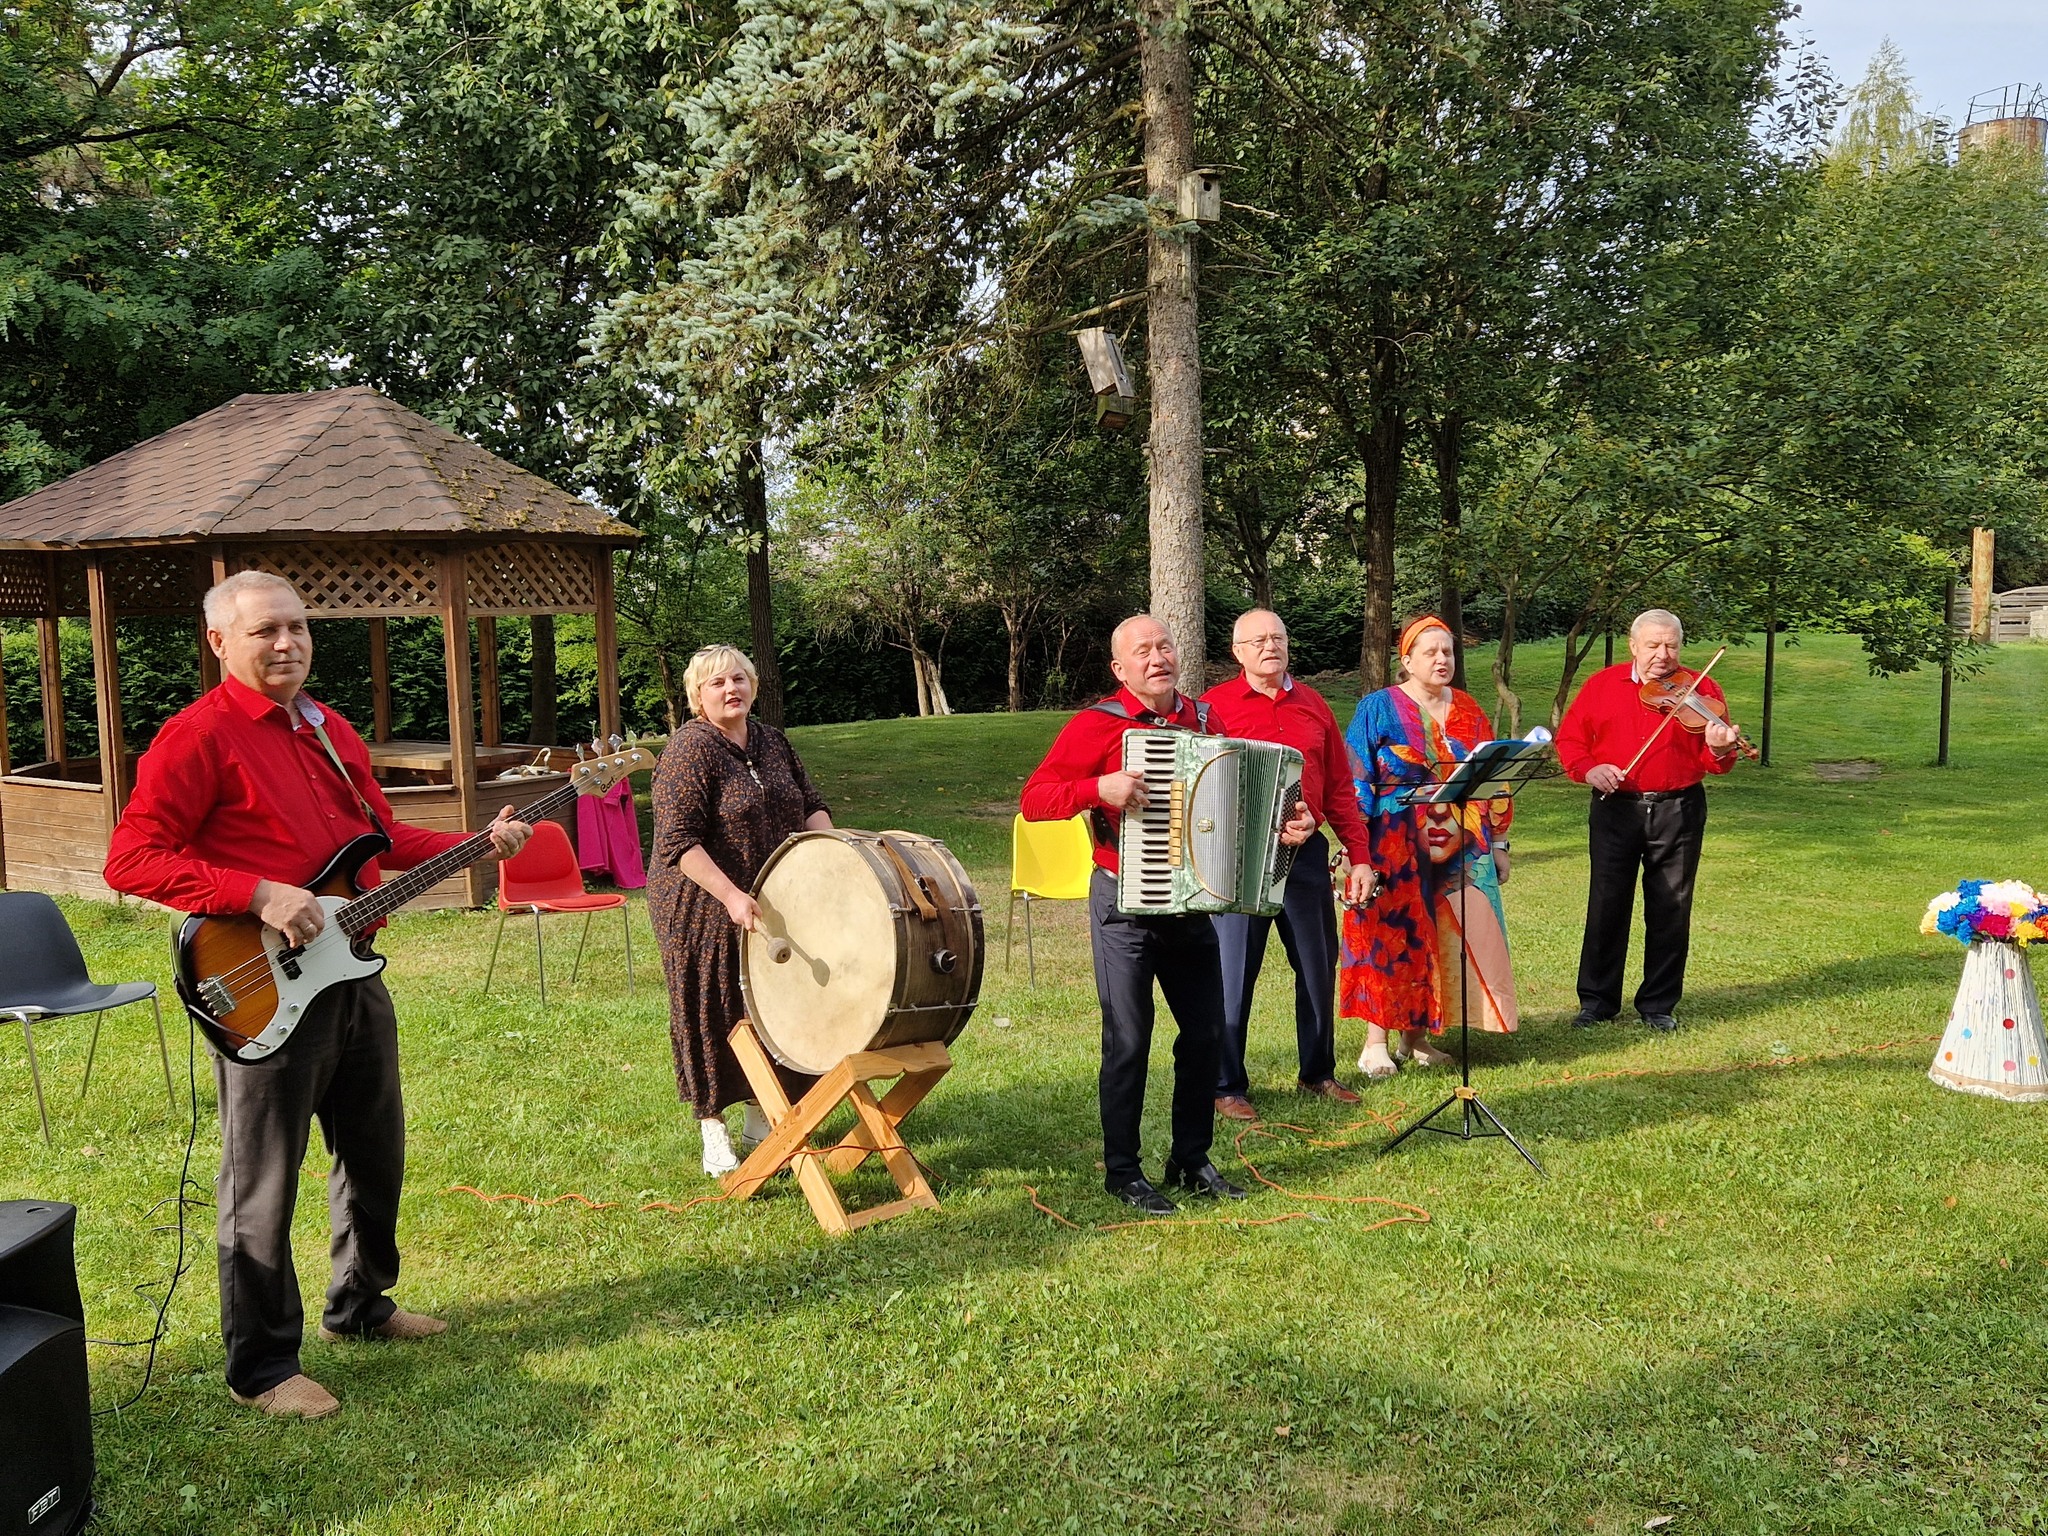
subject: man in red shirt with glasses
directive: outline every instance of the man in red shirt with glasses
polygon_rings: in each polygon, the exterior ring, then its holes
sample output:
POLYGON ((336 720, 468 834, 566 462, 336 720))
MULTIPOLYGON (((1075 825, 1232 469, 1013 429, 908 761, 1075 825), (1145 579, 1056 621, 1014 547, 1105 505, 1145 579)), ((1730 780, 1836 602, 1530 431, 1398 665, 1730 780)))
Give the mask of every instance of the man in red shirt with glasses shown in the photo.
POLYGON ((1342 729, 1322 695, 1290 676, 1288 631, 1276 612, 1255 608, 1236 619, 1231 646, 1242 673, 1210 689, 1203 697, 1224 735, 1294 747, 1304 755, 1302 795, 1317 829, 1296 849, 1278 918, 1222 913, 1213 919, 1222 955, 1224 1014, 1215 1107, 1227 1119, 1254 1120, 1246 1064, 1249 1017, 1271 930, 1278 923, 1284 950, 1294 974, 1299 1088, 1350 1105, 1361 1097, 1336 1079, 1335 1034, 1338 935, 1330 876, 1330 848, 1321 828, 1333 829, 1350 863, 1345 896, 1352 904, 1367 901, 1377 878, 1368 861, 1368 829, 1355 794, 1350 757, 1342 729))
MULTIPOLYGON (((375 883, 379 864, 406 869, 467 839, 396 823, 361 740, 339 715, 302 693, 313 656, 306 610, 290 583, 266 572, 242 572, 213 587, 204 598, 207 640, 226 674, 221 684, 166 722, 138 763, 136 790, 112 838, 105 874, 108 885, 190 914, 252 913, 299 946, 324 927, 326 911, 306 886, 346 842, 378 829, 390 837, 392 853, 365 866, 360 879, 375 883)), ((386 1294, 398 1278, 397 1216, 405 1156, 395 1013, 383 979, 373 975, 335 984, 319 994, 287 1043, 260 1063, 215 1061, 223 1160, 217 1189, 220 1302, 228 1387, 237 1401, 277 1417, 324 1418, 340 1403, 299 1369, 304 1312, 290 1247, 297 1183, 316 1116, 334 1160, 329 1178, 332 1272, 321 1337, 417 1339, 445 1331, 444 1321, 399 1310, 386 1294)), ((493 849, 501 859, 517 852, 531 832, 507 807, 490 827, 493 849)))

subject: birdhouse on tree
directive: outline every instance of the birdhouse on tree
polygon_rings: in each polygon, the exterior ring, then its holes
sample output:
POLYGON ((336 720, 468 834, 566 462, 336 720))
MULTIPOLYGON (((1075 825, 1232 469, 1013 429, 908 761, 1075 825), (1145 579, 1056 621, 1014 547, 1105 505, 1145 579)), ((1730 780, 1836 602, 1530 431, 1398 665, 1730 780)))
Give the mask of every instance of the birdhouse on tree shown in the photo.
POLYGON ((1096 423, 1106 430, 1121 430, 1135 418, 1137 407, 1134 388, 1119 344, 1114 334, 1106 328, 1081 329, 1077 336, 1095 402, 1096 423))
POLYGON ((1181 220, 1205 224, 1220 222, 1222 214, 1222 173, 1219 168, 1196 168, 1184 174, 1178 183, 1178 212, 1181 220))

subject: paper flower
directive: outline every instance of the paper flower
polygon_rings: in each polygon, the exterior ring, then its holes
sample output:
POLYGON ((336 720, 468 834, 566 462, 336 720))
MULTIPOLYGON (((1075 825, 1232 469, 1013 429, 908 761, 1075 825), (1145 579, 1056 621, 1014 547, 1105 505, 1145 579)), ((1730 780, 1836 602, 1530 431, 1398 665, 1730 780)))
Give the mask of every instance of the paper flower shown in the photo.
POLYGON ((1965 945, 1983 940, 2029 945, 2048 939, 2048 899, 2023 882, 2015 880, 1989 881, 1964 879, 1952 891, 1942 892, 1930 900, 1919 925, 1923 935, 1947 934, 1965 945))

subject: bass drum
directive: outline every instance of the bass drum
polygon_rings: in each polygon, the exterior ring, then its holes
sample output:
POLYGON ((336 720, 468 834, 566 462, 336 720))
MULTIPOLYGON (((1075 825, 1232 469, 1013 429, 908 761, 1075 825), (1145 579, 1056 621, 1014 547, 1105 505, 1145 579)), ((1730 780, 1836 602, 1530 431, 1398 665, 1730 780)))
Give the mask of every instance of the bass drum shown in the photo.
POLYGON ((742 983, 749 1016, 762 1043, 777 1062, 815 1077, 864 1049, 925 1042, 950 1043, 962 1032, 978 1000, 984 958, 982 909, 970 880, 942 842, 909 833, 834 829, 793 834, 770 856, 754 886, 762 928, 743 936, 742 983))

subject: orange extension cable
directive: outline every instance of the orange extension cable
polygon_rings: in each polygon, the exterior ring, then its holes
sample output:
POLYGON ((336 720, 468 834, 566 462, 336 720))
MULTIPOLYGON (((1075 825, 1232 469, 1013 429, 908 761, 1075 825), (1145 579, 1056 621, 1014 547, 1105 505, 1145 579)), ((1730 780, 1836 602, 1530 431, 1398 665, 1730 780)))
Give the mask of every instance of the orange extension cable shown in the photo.
MULTIPOLYGON (((1426 1224, 1433 1218, 1425 1208, 1386 1197, 1333 1195, 1294 1191, 1269 1178, 1244 1154, 1243 1143, 1249 1135, 1280 1141, 1280 1132, 1294 1132, 1313 1148, 1342 1149, 1358 1145, 1352 1134, 1371 1128, 1392 1136, 1401 1129, 1400 1116, 1413 1106, 1398 1100, 1388 1112, 1371 1112, 1339 1130, 1334 1138, 1318 1136, 1312 1128, 1288 1122, 1251 1122, 1236 1132, 1232 1148, 1254 1180, 1291 1200, 1348 1205, 1385 1205, 1399 1212, 1360 1228, 1364 1233, 1399 1224, 1426 1224)), ((1659 1076, 1721 1075, 1851 1058, 1939 1042, 1939 1033, 1834 1051, 1794 1054, 1708 1065, 1626 1068, 1587 1073, 1566 1072, 1534 1081, 1540 1087, 1659 1076)), ((1158 1231, 1200 1226, 1266 1227, 1313 1217, 1310 1211, 1293 1211, 1260 1218, 1213 1217, 1133 1220, 1089 1225, 1076 1222, 1042 1202, 1038 1188, 1023 1184, 1033 1208, 1068 1229, 1107 1232, 1138 1230, 1158 1231)), ((571 1202, 593 1211, 618 1209, 624 1202, 594 1200, 576 1190, 544 1198, 517 1193, 488 1193, 463 1183, 444 1189, 444 1195, 467 1194, 489 1204, 512 1202, 543 1208, 571 1202)), ((737 1192, 723 1191, 678 1203, 656 1199, 640 1205, 636 1211, 682 1214, 700 1206, 731 1201, 737 1192)), ((839 1148, 800 1147, 792 1156, 825 1156, 839 1148)), ((875 1151, 911 1151, 907 1146, 893 1145, 875 1151)), ((765 1177, 745 1191, 750 1195, 765 1177)))

